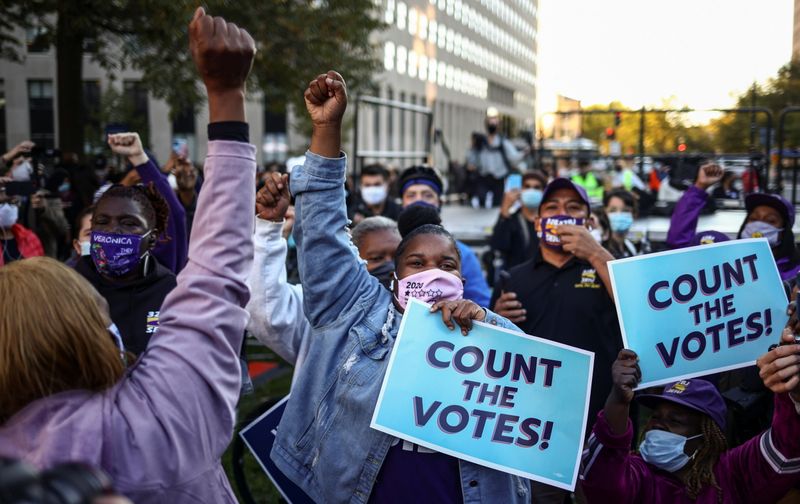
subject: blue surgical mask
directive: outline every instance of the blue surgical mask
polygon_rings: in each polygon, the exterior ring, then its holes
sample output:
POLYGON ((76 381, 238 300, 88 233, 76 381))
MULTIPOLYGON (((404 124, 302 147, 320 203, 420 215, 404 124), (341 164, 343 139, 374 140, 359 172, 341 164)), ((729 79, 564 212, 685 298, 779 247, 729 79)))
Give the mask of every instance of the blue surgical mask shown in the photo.
POLYGON ((770 246, 773 247, 780 245, 781 241, 781 234, 784 230, 762 221, 753 221, 746 224, 742 232, 742 238, 766 238, 768 241, 770 246))
POLYGON ((608 214, 611 231, 618 233, 624 233, 628 231, 632 225, 634 219, 632 212, 614 212, 608 214))
POLYGON ((644 461, 662 470, 673 473, 684 467, 694 457, 694 453, 691 457, 684 452, 686 441, 703 436, 701 434, 687 438, 687 437, 666 431, 656 429, 652 429, 645 434, 645 438, 639 448, 639 452, 644 461))
POLYGON ((287 245, 288 249, 295 249, 296 247, 296 243, 294 239, 293 234, 289 234, 289 236, 287 239, 287 245))
POLYGON ((520 199, 523 205, 524 206, 529 209, 533 209, 538 208, 541 203, 543 196, 543 191, 540 189, 529 188, 521 191, 520 195, 520 199))

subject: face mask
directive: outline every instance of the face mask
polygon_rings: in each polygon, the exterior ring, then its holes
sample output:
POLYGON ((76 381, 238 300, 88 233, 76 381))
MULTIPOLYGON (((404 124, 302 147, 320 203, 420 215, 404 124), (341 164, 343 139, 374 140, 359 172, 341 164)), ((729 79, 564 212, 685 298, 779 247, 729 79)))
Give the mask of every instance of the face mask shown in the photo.
POLYGON ((79 242, 81 252, 81 256, 89 256, 91 253, 91 242, 89 241, 81 241, 83 242, 79 242))
POLYGON ((176 176, 173 174, 169 174, 167 178, 170 186, 173 191, 177 190, 178 189, 178 185, 176 176))
POLYGON ((773 247, 778 246, 781 242, 780 234, 784 231, 783 230, 761 221, 754 221, 745 225, 745 226, 742 232, 742 238, 766 238, 768 241, 770 246, 773 247))
POLYGON ((60 193, 64 193, 70 191, 71 187, 70 183, 68 182, 63 182, 58 188, 58 192, 60 193))
POLYGON ((360 187, 361 196, 364 201, 367 205, 376 205, 382 202, 386 199, 387 195, 387 188, 383 185, 378 186, 360 187))
POLYGON ((397 293, 396 298, 401 307, 405 309, 410 299, 414 298, 427 303, 435 303, 442 300, 458 300, 463 298, 463 281, 455 275, 439 269, 431 269, 410 275, 402 279, 397 279, 397 293))
POLYGON ((293 234, 289 234, 289 236, 287 239, 287 247, 290 249, 295 249, 296 247, 296 243, 294 239, 293 234))
POLYGON ((0 228, 8 229, 13 226, 17 222, 18 218, 19 208, 15 205, 6 203, 4 204, 0 204, 0 228))
POLYGON ((139 253, 142 239, 149 235, 149 231, 143 235, 106 233, 93 231, 91 235, 91 257, 99 273, 112 277, 125 276, 138 267, 140 260, 146 255, 139 253))
POLYGON ((660 469, 670 472, 676 472, 685 466, 694 456, 694 453, 691 457, 685 454, 684 450, 686 442, 702 436, 701 434, 688 438, 684 436, 661 430, 654 429, 647 432, 644 440, 640 446, 640 454, 644 461, 660 469))
POLYGON ((28 161, 23 161, 12 169, 11 176, 14 181, 30 181, 31 174, 33 170, 31 163, 28 161))
POLYGON ((523 189, 520 194, 520 199, 522 203, 525 207, 529 209, 533 209, 538 208, 542 200, 543 196, 543 191, 539 189, 523 189))
POLYGON ((614 212, 608 214, 611 231, 619 233, 624 233, 629 230, 634 220, 631 212, 614 212))
POLYGON ((488 133, 492 135, 496 133, 498 129, 498 126, 495 124, 488 124, 486 127, 488 133))
POLYGON ((602 243, 602 238, 603 240, 601 229, 597 228, 590 230, 590 233, 595 241, 598 243, 602 243))
POLYGON ((381 264, 368 273, 374 277, 388 290, 391 291, 391 283, 395 269, 394 261, 390 260, 381 264))
POLYGON ((561 241, 558 235, 558 226, 565 224, 583 226, 585 223, 585 219, 581 218, 575 218, 564 215, 558 215, 547 218, 542 218, 540 222, 541 230, 539 233, 540 238, 545 245, 558 250, 562 249, 561 241))

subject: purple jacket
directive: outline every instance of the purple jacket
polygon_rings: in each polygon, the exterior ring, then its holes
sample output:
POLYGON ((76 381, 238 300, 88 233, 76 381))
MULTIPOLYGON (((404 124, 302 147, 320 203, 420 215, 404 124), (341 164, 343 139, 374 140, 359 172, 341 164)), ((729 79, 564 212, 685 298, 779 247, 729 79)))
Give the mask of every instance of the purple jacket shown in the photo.
MULTIPOLYGON (((687 247, 696 233, 700 213, 708 197, 708 193, 692 185, 686 191, 676 204, 671 217, 666 243, 670 249, 674 249, 687 247)), ((776 263, 782 280, 793 280, 800 270, 800 264, 792 264, 788 257, 777 259, 776 263)))
POLYGON ((169 216, 167 226, 161 237, 168 236, 170 240, 160 240, 152 253, 158 261, 176 274, 178 274, 186 264, 188 243, 185 210, 170 185, 167 179, 161 172, 153 160, 149 159, 147 163, 135 167, 145 186, 152 182, 155 188, 165 199, 169 207, 169 216))
POLYGON ((188 264, 177 278, 177 285, 164 301, 159 328, 141 357, 115 386, 99 394, 81 390, 63 392, 31 403, 0 427, 0 456, 22 458, 41 469, 67 461, 82 461, 104 469, 112 477, 116 489, 138 504, 157 503, 232 503, 236 501, 219 460, 231 440, 240 385, 239 351, 248 317, 245 308, 249 295, 246 282, 253 260, 255 148, 248 144, 225 141, 211 141, 205 166, 206 182, 200 196, 188 264))
MULTIPOLYGON (((715 478, 722 491, 723 503, 739 502, 751 504, 777 502, 795 485, 800 477, 800 418, 794 404, 787 394, 776 394, 775 407, 771 428, 743 444, 722 454, 714 469, 715 478)), ((630 452, 633 433, 630 419, 624 435, 613 434, 601 411, 583 454, 581 479, 588 502, 624 504, 629 503, 668 504, 714 504, 718 502, 716 489, 710 486, 703 489, 695 502, 689 498, 682 483, 670 473, 659 470, 648 464, 638 455, 630 452)))

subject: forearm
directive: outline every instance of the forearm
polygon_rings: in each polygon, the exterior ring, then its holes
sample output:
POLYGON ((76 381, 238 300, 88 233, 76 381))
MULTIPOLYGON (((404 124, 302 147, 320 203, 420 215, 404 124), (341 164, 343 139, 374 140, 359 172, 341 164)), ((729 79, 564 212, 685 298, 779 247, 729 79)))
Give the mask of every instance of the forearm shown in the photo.
POLYGON ((620 436, 626 433, 629 419, 629 403, 619 400, 612 390, 608 397, 603 410, 605 419, 612 433, 620 436))
POLYGON ((688 246, 696 231, 700 213, 708 197, 706 192, 694 186, 690 186, 675 205, 670 221, 670 226, 667 237, 667 245, 671 248, 679 248, 688 246))
POLYGON ((309 151, 320 156, 328 158, 338 158, 341 153, 341 124, 331 124, 329 125, 315 125, 313 129, 309 151))

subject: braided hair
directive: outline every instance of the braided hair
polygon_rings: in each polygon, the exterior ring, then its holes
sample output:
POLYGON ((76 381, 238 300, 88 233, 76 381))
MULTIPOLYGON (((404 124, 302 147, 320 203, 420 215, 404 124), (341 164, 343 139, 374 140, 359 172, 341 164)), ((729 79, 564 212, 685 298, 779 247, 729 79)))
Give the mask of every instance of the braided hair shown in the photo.
POLYGON ((155 188, 152 182, 146 186, 142 185, 126 186, 118 184, 113 185, 107 190, 103 194, 97 202, 95 207, 99 206, 100 202, 108 198, 119 198, 130 199, 136 202, 142 207, 145 217, 149 223, 151 223, 160 236, 167 240, 166 232, 169 215, 169 207, 165 199, 155 188))
POLYGON ((708 415, 703 415, 700 426, 704 441, 694 458, 685 478, 687 495, 692 499, 696 499, 706 485, 711 485, 716 489, 718 502, 723 502, 722 490, 715 478, 713 470, 721 454, 727 450, 727 441, 720 427, 708 415))

